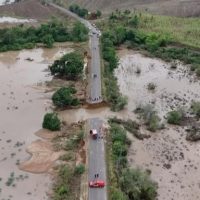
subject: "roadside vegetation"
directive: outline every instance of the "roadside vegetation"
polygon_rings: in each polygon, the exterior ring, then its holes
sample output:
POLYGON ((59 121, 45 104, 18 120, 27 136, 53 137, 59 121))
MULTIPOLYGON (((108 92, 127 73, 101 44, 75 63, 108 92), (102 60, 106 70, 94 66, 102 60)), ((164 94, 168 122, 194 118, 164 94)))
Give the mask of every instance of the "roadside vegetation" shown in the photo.
POLYGON ((82 75, 83 71, 84 62, 83 60, 83 56, 81 55, 77 52, 74 52, 66 54, 58 60, 54 61, 54 63, 50 66, 49 67, 50 70, 52 75, 57 75, 57 76, 66 78, 69 80, 76 80, 82 75))
POLYGON ((85 8, 81 8, 80 6, 76 4, 73 4, 69 6, 69 10, 72 12, 76 13, 79 17, 90 19, 96 19, 102 16, 100 15, 102 14, 100 10, 98 10, 95 12, 90 12, 86 9, 85 8))
POLYGON ((75 106, 79 105, 80 102, 79 101, 76 97, 74 97, 75 92, 76 94, 76 89, 71 87, 63 87, 59 89, 53 94, 52 98, 53 104, 59 108, 64 108, 68 106, 75 106))
POLYGON ((53 46, 54 42, 65 42, 69 41, 80 42, 86 41, 88 38, 88 30, 84 25, 79 22, 74 23, 72 26, 65 25, 65 24, 55 19, 48 22, 49 23, 42 24, 38 27, 34 27, 32 26, 28 27, 21 25, 19 25, 15 27, 10 28, 0 29, 0 52, 12 50, 30 49, 35 47, 38 43, 42 43, 45 47, 51 48, 53 46))
POLYGON ((61 122, 56 113, 46 113, 44 117, 42 127, 46 129, 48 129, 52 131, 56 131, 60 130, 61 126, 61 122))
POLYGON ((191 70, 195 71, 198 77, 200 70, 200 53, 191 49, 188 47, 179 47, 182 45, 173 45, 176 40, 169 34, 164 32, 162 33, 150 31, 142 31, 141 27, 144 19, 142 14, 136 13, 132 13, 127 10, 123 12, 117 10, 110 15, 107 20, 103 20, 98 23, 98 25, 103 32, 102 38, 103 42, 101 43, 105 43, 112 48, 108 48, 105 52, 104 45, 102 45, 103 56, 106 61, 108 60, 113 64, 109 67, 116 67, 116 63, 117 61, 115 52, 115 47, 125 44, 128 48, 132 48, 141 50, 145 50, 151 56, 158 57, 166 61, 180 60, 180 61, 191 66, 191 70), (113 27, 111 31, 109 27, 113 27), (103 39, 107 37, 107 40, 103 39))
POLYGON ((127 139, 126 132, 121 126, 115 123, 110 122, 110 128, 108 138, 109 145, 107 145, 108 159, 108 176, 109 182, 108 186, 109 190, 109 199, 112 200, 155 200, 157 192, 156 194, 157 185, 152 181, 147 173, 142 171, 138 169, 129 168, 127 164, 127 156, 128 148, 131 142, 127 139))
POLYGON ((102 46, 102 51, 103 57, 105 61, 104 66, 104 77, 105 89, 105 93, 107 101, 111 104, 111 110, 116 111, 122 110, 127 103, 127 98, 123 96, 122 95, 119 90, 118 83, 117 85, 117 80, 114 75, 114 70, 118 65, 118 58, 116 54, 115 47, 113 42, 111 39, 112 36, 108 33, 103 33, 101 40, 102 46))
POLYGON ((129 132, 134 135, 137 139, 142 140, 145 138, 149 138, 150 136, 145 134, 141 134, 139 129, 140 127, 140 126, 137 122, 130 119, 126 120, 119 119, 119 118, 114 117, 109 119, 109 123, 114 123, 120 125, 121 125, 129 132))
POLYGON ((83 124, 69 124, 71 125, 64 124, 61 131, 63 133, 53 139, 53 142, 55 150, 60 151, 65 151, 65 154, 60 157, 60 164, 54 167, 55 177, 53 185, 53 192, 51 196, 53 200, 58 200, 79 199, 80 197, 80 187, 81 177, 85 172, 85 163, 79 161, 77 164, 77 152, 82 148, 82 144, 84 139, 84 133, 83 130, 82 132, 83 124))

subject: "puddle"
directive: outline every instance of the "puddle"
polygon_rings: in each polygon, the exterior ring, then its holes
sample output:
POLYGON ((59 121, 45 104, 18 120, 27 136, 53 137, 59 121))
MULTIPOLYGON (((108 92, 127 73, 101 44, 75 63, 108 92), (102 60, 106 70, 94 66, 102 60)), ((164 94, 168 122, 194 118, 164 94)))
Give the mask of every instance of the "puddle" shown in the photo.
POLYGON ((38 22, 36 20, 32 19, 20 19, 11 17, 7 17, 3 16, 4 17, 0 17, 0 23, 29 23, 38 22))
POLYGON ((41 128, 43 117, 51 105, 51 101, 49 101, 49 94, 44 92, 45 88, 41 87, 45 81, 52 80, 47 70, 48 64, 52 62, 55 56, 61 55, 63 51, 68 52, 72 49, 57 48, 52 49, 41 49, 25 50, 17 52, 8 52, 0 54, 0 115, 0 149, 1 147, 0 156, 0 193, 1 199, 15 199, 26 200, 41 199, 48 199, 46 193, 50 184, 50 177, 45 174, 33 174, 21 171, 18 169, 18 165, 32 157, 26 152, 26 148, 34 141, 39 138, 33 134, 41 128), (10 176, 14 177, 13 181, 9 187, 6 184, 10 176))
MULTIPOLYGON (((153 137, 140 141, 138 140, 131 135, 128 135, 133 142, 130 148, 128 159, 131 166, 150 170, 152 179, 158 182, 158 200, 195 200, 200 199, 200 178, 198 178, 200 173, 200 158, 199 143, 191 143, 185 140, 186 133, 183 128, 174 126, 167 125, 167 128, 161 131, 154 133, 149 133, 153 137)), ((172 107, 184 106, 189 107, 191 100, 200 100, 200 82, 195 81, 195 77, 189 75, 186 66, 179 64, 177 70, 171 70, 170 65, 157 59, 147 58, 136 52, 128 51, 128 55, 123 55, 122 51, 120 54, 121 58, 119 67, 115 72, 122 93, 128 97, 129 101, 128 106, 128 110, 134 110, 137 105, 151 102, 155 102, 155 107, 162 118, 172 107), (155 92, 149 92, 146 85, 150 82, 154 82, 157 86, 155 92), (136 74, 135 72, 137 68, 141 68, 141 74, 136 74)), ((146 130, 142 130, 142 132, 147 132, 146 130)))

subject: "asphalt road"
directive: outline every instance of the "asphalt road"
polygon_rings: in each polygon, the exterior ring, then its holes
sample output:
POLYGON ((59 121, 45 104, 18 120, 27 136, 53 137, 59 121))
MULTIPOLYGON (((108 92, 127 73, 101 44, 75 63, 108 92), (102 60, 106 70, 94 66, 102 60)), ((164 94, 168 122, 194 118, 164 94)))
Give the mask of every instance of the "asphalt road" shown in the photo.
MULTIPOLYGON (((90 41, 89 41, 91 53, 91 65, 89 81, 90 89, 89 96, 87 100, 89 104, 93 104, 102 102, 101 85, 101 73, 100 60, 99 43, 99 39, 100 31, 88 21, 83 19, 79 17, 75 14, 66 9, 56 5, 52 3, 48 3, 52 6, 60 10, 70 16, 78 20, 84 24, 90 31, 89 33, 90 41)), ((104 140, 102 139, 93 140, 91 137, 89 140, 89 152, 88 180, 91 181, 95 179, 95 174, 99 174, 99 180, 103 180, 106 184, 106 168, 105 157, 104 140)), ((88 200, 107 200, 107 185, 103 188, 88 188, 88 200)), ((102 124, 101 120, 97 118, 92 119, 88 120, 89 125, 89 129, 97 129, 98 133, 100 133, 102 124)))
MULTIPOLYGON (((89 168, 88 177, 89 181, 93 181, 95 178, 94 174, 99 174, 99 176, 98 180, 102 180, 106 182, 106 170, 105 155, 104 140, 100 138, 95 140, 90 137, 89 142, 89 160, 88 165, 89 163, 89 168)), ((107 200, 107 188, 106 186, 103 188, 89 188, 88 199, 91 200, 107 200)), ((88 120, 90 129, 97 129, 98 133, 100 133, 102 122, 101 120, 97 118, 93 118, 93 119, 88 120)))
POLYGON ((52 6, 60 10, 70 16, 78 20, 82 23, 88 28, 90 32, 89 33, 91 57, 91 66, 89 78, 90 79, 89 82, 90 89, 87 100, 88 103, 93 104, 102 102, 101 83, 101 71, 100 60, 99 41, 99 34, 101 34, 99 30, 93 25, 88 21, 84 19, 79 17, 75 14, 66 9, 52 3, 48 3, 52 6))

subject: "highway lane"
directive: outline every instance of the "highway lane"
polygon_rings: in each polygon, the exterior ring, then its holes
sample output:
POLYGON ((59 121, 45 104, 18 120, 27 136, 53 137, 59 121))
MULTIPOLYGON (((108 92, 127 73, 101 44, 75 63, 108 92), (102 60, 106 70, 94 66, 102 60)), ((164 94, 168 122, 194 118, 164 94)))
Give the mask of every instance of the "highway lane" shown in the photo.
POLYGON ((88 95, 87 102, 91 104, 94 104, 102 102, 101 82, 101 70, 100 59, 99 40, 99 35, 101 34, 99 30, 93 25, 88 21, 78 16, 70 11, 55 4, 51 3, 48 4, 60 10, 70 16, 78 20, 86 26, 89 30, 89 38, 91 57, 91 67, 89 77, 90 81, 89 79, 90 90, 88 95))
MULTIPOLYGON (((90 71, 89 78, 90 91, 88 95, 90 97, 86 100, 91 104, 94 104, 102 102, 101 83, 101 68, 100 63, 99 40, 99 36, 101 33, 88 21, 79 17, 73 13, 66 9, 56 5, 52 3, 48 3, 52 6, 60 10, 70 16, 73 17, 83 23, 90 30, 89 35, 89 40, 91 56, 91 67, 90 71)), ((100 179, 106 182, 106 170, 105 155, 104 140, 100 139, 94 140, 90 138, 89 141, 89 152, 88 158, 89 156, 88 169, 88 180, 94 180, 94 175, 98 173, 100 179)), ((103 188, 88 188, 88 200, 107 200, 107 185, 103 188)), ((101 120, 97 118, 93 118, 88 120, 89 125, 89 129, 97 129, 98 132, 100 132, 102 124, 101 120)))
MULTIPOLYGON (((98 173, 99 175, 99 180, 104 180, 106 184, 106 172, 105 153, 104 141, 103 139, 99 139, 95 140, 91 138, 89 140, 89 165, 88 180, 90 181, 95 179, 94 175, 98 173)), ((88 199, 91 200, 107 200, 107 186, 103 187, 105 188, 89 188, 88 199)), ((88 120, 90 129, 97 129, 98 132, 100 132, 102 124, 102 122, 101 120, 97 118, 93 118, 93 119, 88 120)))

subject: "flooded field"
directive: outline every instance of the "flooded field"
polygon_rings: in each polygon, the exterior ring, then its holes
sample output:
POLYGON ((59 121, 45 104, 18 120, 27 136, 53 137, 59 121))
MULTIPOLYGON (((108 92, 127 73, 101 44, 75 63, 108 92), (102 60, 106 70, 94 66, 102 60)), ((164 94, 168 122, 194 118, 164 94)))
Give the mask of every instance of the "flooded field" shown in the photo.
MULTIPOLYGON (((144 128, 142 128, 141 132, 150 134, 151 138, 143 140, 138 140, 131 135, 128 135, 133 142, 128 156, 129 164, 133 167, 138 167, 151 172, 151 176, 158 184, 158 200, 195 200, 200 199, 200 180, 199 176, 200 172, 200 154, 199 147, 200 143, 191 143, 185 140, 186 133, 184 128, 182 127, 166 125, 166 129, 154 133, 150 133, 144 128)), ((129 101, 127 108, 129 111, 133 111, 138 105, 149 103, 153 104, 159 115, 166 124, 164 116, 165 116, 167 112, 179 107, 189 108, 192 100, 200 100, 200 81, 197 80, 195 76, 189 74, 186 66, 182 66, 179 62, 176 69, 171 69, 171 65, 157 59, 147 58, 136 52, 130 51, 118 52, 121 57, 119 66, 115 73, 122 93, 128 97, 129 101), (149 83, 154 83, 156 86, 155 91, 149 91, 147 87, 149 83)))
POLYGON ((1 123, 0 124, 0 149, 1 147, 0 156, 0 199, 31 200, 36 200, 48 199, 46 194, 50 181, 49 176, 44 174, 33 174, 24 172, 18 169, 19 164, 29 159, 30 155, 26 152, 26 148, 34 141, 39 138, 33 134, 41 128, 41 126, 43 117, 51 104, 50 96, 48 93, 44 93, 45 88, 43 83, 52 79, 47 70, 48 64, 52 62, 55 58, 60 57, 64 52, 71 51, 71 49, 52 48, 54 49, 41 49, 25 50, 17 52, 8 52, 0 54, 0 116, 1 123))

